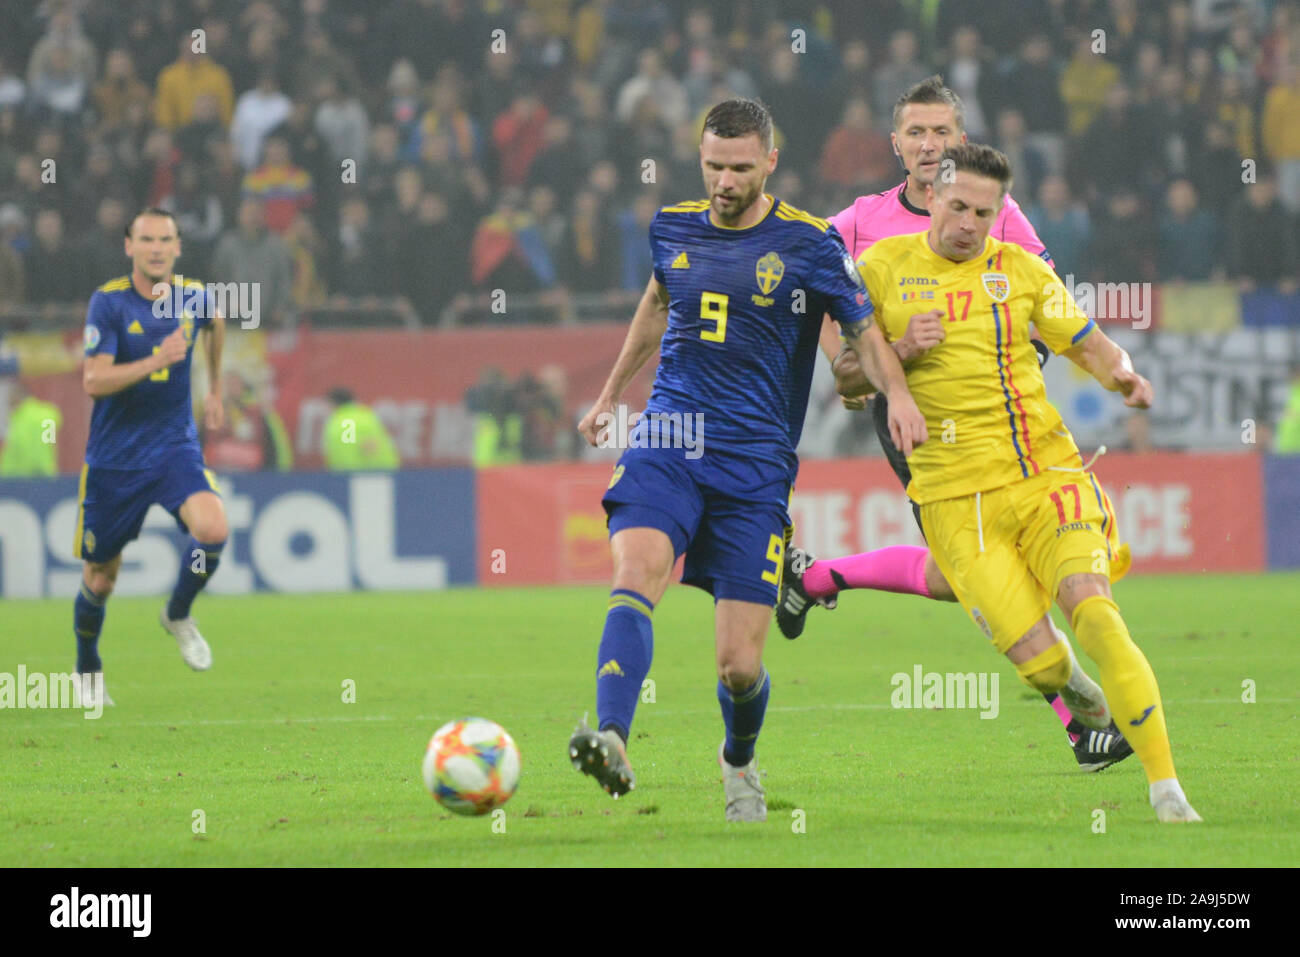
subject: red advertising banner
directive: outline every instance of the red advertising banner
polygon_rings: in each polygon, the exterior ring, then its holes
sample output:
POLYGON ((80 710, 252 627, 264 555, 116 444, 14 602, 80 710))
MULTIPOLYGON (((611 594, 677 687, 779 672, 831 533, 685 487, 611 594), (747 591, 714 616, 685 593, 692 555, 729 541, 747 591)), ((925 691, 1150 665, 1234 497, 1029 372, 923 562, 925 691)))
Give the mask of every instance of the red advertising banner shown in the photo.
MULTIPOLYGON (((1112 454, 1101 457, 1093 468, 1115 505, 1121 536, 1132 547, 1135 574, 1154 572, 1255 571, 1265 568, 1262 474, 1259 457, 1252 455, 1112 454)), ((611 572, 601 498, 612 470, 607 464, 516 466, 481 470, 478 476, 479 582, 490 585, 608 582, 611 572)), ((791 507, 798 542, 821 556, 846 554, 893 545, 922 543, 907 500, 883 459, 803 462, 791 507)))
MULTIPOLYGON (((620 351, 628 327, 624 322, 572 326, 527 326, 456 330, 305 331, 273 343, 268 355, 274 371, 277 410, 285 422, 299 468, 316 468, 321 466, 321 432, 331 409, 324 397, 332 387, 343 386, 374 408, 395 440, 405 467, 467 461, 471 445, 472 423, 463 405, 467 391, 481 380, 485 369, 496 368, 511 382, 527 372, 535 376, 550 366, 562 371, 564 390, 561 401, 574 424, 599 393, 620 351)), ((652 357, 623 398, 633 408, 642 408, 647 399, 657 361, 652 357)))

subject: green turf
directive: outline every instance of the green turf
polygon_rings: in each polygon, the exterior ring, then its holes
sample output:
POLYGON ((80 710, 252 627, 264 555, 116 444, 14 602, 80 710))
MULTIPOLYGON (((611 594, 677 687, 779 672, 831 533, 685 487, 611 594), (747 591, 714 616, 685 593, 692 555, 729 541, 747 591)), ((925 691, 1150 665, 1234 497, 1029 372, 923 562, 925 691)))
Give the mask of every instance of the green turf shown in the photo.
MULTIPOLYGON (((1181 779, 1205 826, 1158 826, 1147 803, 1145 779, 1135 758, 1095 776, 1079 773, 1056 718, 954 607, 903 597, 855 593, 834 612, 814 611, 805 637, 789 644, 773 630, 766 659, 775 684, 759 752, 771 809, 766 825, 725 824, 715 754, 722 728, 714 693, 710 602, 701 592, 674 586, 656 611, 655 702, 640 705, 631 752, 639 787, 615 803, 567 765, 564 747, 575 720, 594 707, 593 673, 606 589, 568 588, 201 599, 196 612, 215 652, 215 668, 206 674, 190 673, 154 620, 160 600, 113 599, 102 645, 114 707, 94 721, 72 711, 0 711, 0 865, 1067 865, 1072 866, 1293 865, 1300 856, 1298 727, 1300 668, 1293 633, 1300 574, 1239 576, 1135 577, 1119 585, 1117 598, 1160 679, 1181 779), (427 736, 443 721, 471 712, 494 718, 516 737, 524 758, 523 780, 498 834, 488 818, 460 819, 443 812, 422 788, 420 762, 427 736), (920 664, 927 672, 997 671, 1001 713, 986 721, 974 710, 898 710, 890 707, 891 676, 920 664), (1256 703, 1242 703, 1244 680, 1256 682, 1256 703), (341 700, 347 679, 355 681, 356 703, 341 700), (205 814, 206 833, 194 834, 194 811, 205 814), (1105 811, 1105 833, 1094 833, 1095 810, 1105 811)), ((71 601, 8 602, 0 606, 0 671, 54 672, 72 667, 71 601)))

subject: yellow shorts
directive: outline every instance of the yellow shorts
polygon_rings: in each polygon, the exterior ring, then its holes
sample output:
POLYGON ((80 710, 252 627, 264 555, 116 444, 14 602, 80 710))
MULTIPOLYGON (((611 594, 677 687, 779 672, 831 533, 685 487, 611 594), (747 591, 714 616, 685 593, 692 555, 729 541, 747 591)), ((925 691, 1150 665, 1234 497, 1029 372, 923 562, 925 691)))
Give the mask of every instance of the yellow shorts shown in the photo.
POLYGON ((1129 547, 1119 541, 1113 505, 1091 472, 1046 470, 1038 475, 988 492, 929 503, 920 507, 922 525, 935 562, 974 621, 1003 654, 1049 610, 1063 578, 1078 573, 1104 574, 1114 583, 1131 567, 1129 547))

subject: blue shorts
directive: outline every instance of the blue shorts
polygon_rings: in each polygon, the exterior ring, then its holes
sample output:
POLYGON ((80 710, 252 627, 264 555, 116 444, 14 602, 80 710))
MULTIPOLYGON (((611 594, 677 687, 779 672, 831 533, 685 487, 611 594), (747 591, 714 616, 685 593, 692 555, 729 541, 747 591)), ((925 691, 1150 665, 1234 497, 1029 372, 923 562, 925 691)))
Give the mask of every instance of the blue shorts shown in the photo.
POLYGON ((145 470, 124 470, 82 466, 74 557, 96 563, 104 563, 119 555, 127 543, 138 537, 149 508, 155 502, 172 514, 182 532, 189 532, 179 514, 180 508, 191 494, 201 491, 219 492, 215 477, 205 466, 200 451, 186 449, 168 458, 156 468, 145 470))
POLYGON ((607 513, 610 534, 632 527, 657 528, 669 536, 676 556, 686 554, 682 582, 707 590, 716 599, 734 599, 775 606, 790 522, 788 511, 793 475, 790 468, 714 452, 691 460, 675 449, 632 448, 621 456, 602 502, 607 513))

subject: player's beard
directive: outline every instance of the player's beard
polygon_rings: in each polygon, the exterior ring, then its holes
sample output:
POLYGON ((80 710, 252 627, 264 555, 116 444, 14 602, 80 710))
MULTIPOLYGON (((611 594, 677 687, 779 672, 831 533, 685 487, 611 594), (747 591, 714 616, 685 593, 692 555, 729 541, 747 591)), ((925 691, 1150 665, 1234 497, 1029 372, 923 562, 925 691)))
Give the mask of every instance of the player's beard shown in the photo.
POLYGON ((717 193, 712 198, 711 203, 714 214, 724 225, 729 225, 738 221, 758 199, 762 194, 764 183, 759 183, 753 190, 743 194, 733 194, 734 201, 725 212, 719 209, 718 202, 721 198, 717 193))

